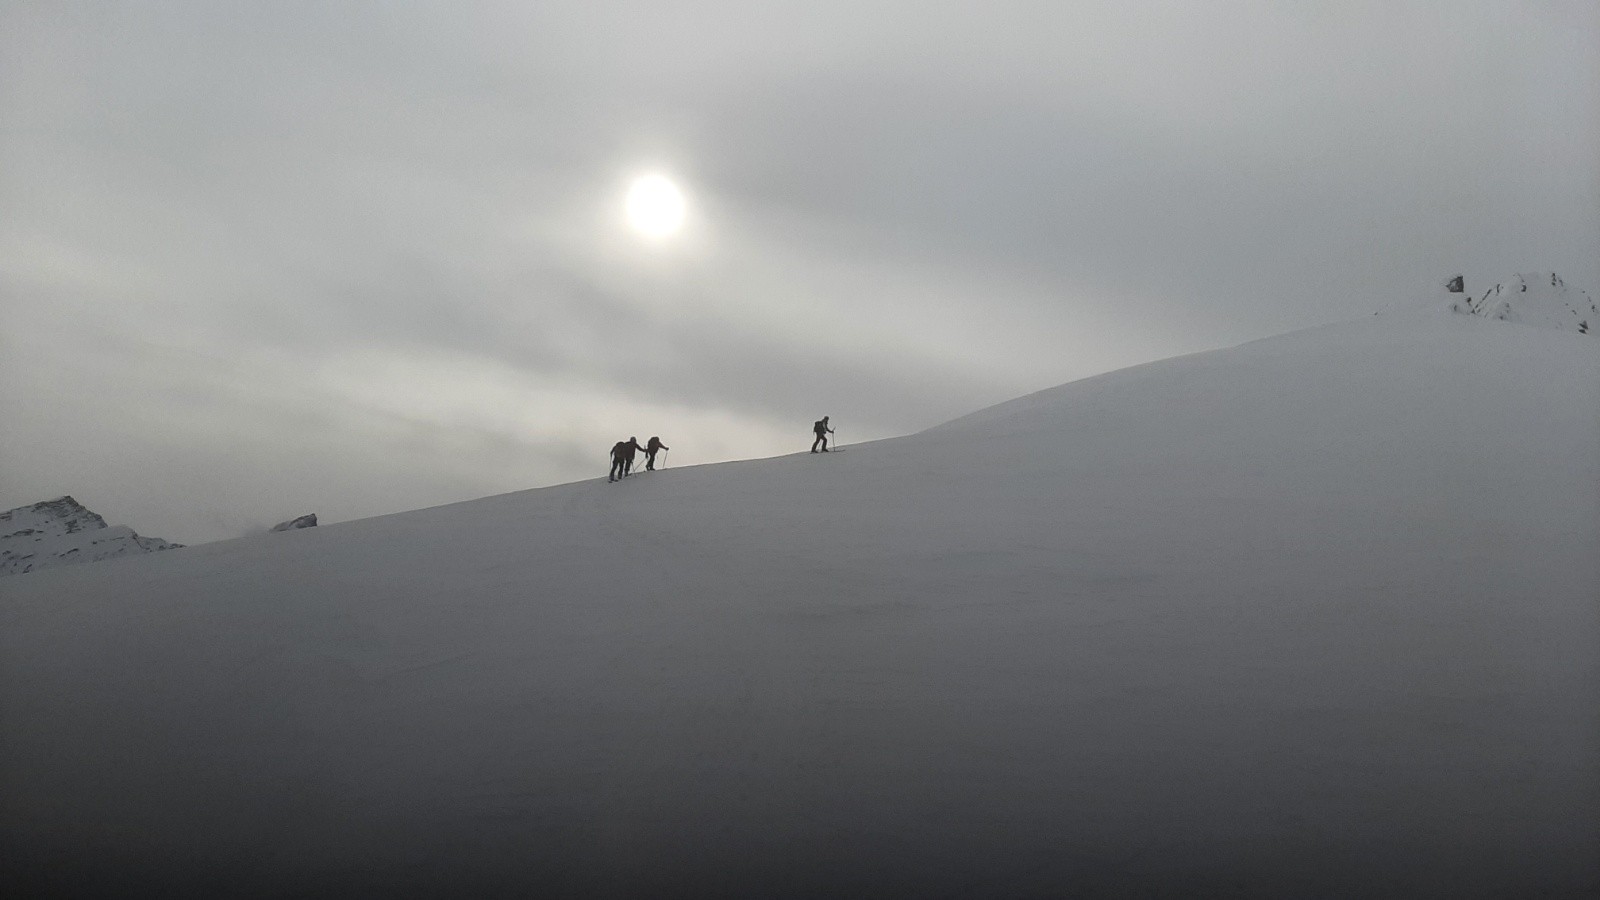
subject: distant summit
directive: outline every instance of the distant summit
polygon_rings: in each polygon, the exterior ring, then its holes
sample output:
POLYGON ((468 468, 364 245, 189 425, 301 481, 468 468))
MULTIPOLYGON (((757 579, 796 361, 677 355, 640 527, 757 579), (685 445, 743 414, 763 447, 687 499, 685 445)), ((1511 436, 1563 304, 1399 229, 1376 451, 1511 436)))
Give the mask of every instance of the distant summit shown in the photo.
POLYGON ((108 526, 104 519, 69 496, 0 512, 0 575, 22 574, 44 568, 99 561, 117 557, 179 548, 183 546, 157 538, 142 537, 127 526, 108 526))
POLYGON ((275 525, 268 531, 277 532, 314 527, 318 525, 317 516, 314 512, 275 525))
POLYGON ((1518 274, 1507 282, 1495 285, 1476 297, 1464 289, 1460 275, 1447 284, 1450 311, 1503 321, 1588 334, 1600 329, 1600 307, 1583 291, 1569 288, 1556 273, 1518 274))

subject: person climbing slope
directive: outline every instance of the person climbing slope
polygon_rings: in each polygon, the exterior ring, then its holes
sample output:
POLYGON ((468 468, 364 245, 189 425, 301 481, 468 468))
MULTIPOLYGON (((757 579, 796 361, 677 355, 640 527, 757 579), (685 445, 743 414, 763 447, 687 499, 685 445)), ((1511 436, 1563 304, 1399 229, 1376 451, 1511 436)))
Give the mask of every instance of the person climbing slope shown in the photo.
POLYGON ((625 464, 629 454, 627 448, 628 442, 618 441, 610 451, 611 465, 608 481, 615 482, 625 475, 625 464))
POLYGON ((671 450, 661 440, 658 436, 652 436, 648 441, 644 449, 646 456, 646 463, 645 467, 647 471, 654 471, 656 458, 658 451, 665 450, 671 450))
POLYGON ((644 449, 638 442, 636 437, 630 437, 628 441, 618 445, 621 449, 621 477, 625 478, 630 474, 637 453, 644 449))
POLYGON ((822 452, 829 452, 827 444, 827 435, 834 432, 828 425, 829 417, 825 416, 814 424, 813 430, 815 435, 815 439, 811 448, 812 453, 818 452, 819 444, 822 452))

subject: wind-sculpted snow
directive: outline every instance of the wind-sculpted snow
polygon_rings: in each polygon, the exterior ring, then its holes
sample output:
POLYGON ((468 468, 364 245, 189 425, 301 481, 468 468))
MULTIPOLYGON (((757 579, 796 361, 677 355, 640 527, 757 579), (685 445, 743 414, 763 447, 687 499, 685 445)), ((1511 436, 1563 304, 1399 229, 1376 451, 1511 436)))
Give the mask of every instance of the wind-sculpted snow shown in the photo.
POLYGON ((1025 397, 913 436, 809 454, 604 479, 8 580, 0 613, 0 688, 5 764, 0 770, 0 889, 161 889, 196 895, 1017 896, 1589 896, 1600 888, 1600 732, 1593 717, 1600 694, 1600 357, 1588 336, 1443 315, 1324 328, 1118 372, 1025 397))

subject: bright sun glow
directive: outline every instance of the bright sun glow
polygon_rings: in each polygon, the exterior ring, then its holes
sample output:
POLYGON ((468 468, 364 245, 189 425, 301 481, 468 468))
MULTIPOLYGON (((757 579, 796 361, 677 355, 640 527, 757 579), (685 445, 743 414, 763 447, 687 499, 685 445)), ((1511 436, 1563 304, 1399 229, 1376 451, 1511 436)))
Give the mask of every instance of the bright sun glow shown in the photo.
POLYGON ((664 238, 678 231, 684 222, 686 211, 686 203, 683 193, 672 181, 662 175, 646 175, 633 181, 627 193, 626 212, 628 222, 635 231, 652 238, 664 238))

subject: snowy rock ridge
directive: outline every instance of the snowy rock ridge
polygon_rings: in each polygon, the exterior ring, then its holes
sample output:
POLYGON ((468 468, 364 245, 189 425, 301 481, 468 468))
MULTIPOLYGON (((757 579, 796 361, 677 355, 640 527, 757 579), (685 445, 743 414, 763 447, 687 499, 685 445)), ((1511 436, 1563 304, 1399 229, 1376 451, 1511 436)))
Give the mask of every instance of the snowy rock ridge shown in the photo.
POLYGON ((51 500, 0 512, 0 575, 21 574, 44 568, 99 561, 117 557, 179 548, 184 545, 139 535, 127 526, 108 526, 103 518, 85 507, 69 495, 51 500))
POLYGON ((1556 273, 1518 274, 1506 282, 1494 286, 1475 298, 1469 293, 1456 294, 1449 307, 1452 312, 1473 315, 1491 319, 1588 334, 1600 328, 1600 307, 1584 291, 1570 289, 1556 273))

